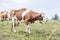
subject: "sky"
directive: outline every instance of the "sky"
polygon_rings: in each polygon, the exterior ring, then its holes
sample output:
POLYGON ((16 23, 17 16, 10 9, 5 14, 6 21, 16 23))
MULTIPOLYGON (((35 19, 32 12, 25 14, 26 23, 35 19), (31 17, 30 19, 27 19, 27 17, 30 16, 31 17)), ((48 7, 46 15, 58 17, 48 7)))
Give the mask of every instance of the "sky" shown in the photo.
POLYGON ((0 11, 5 11, 3 10, 11 11, 13 9, 19 9, 24 7, 25 8, 39 12, 45 13, 45 17, 49 19, 51 19, 51 18, 55 16, 53 15, 57 14, 59 17, 60 19, 60 0, 0 0, 0 11))

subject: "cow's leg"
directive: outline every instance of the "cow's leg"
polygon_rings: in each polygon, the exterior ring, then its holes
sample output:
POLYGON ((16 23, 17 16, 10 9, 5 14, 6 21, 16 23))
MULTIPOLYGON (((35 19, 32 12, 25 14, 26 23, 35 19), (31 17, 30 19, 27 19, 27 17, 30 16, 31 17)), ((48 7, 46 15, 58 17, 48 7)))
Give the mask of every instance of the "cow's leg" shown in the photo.
POLYGON ((13 16, 12 21, 12 26, 13 32, 16 32, 14 22, 15 21, 13 16))
POLYGON ((26 29, 25 32, 31 33, 30 30, 30 23, 26 21, 25 20, 26 25, 26 29))
POLYGON ((25 31, 29 33, 31 33, 30 30, 30 25, 28 25, 27 24, 26 29, 25 31))
POLYGON ((14 22, 13 23, 13 32, 16 32, 14 22))

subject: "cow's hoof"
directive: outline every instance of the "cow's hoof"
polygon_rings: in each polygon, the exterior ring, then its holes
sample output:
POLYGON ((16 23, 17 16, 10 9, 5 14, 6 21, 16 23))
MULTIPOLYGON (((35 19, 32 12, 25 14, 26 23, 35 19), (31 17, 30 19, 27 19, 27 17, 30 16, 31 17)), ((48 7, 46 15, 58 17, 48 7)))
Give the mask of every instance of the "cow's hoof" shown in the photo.
POLYGON ((31 32, 27 32, 30 34, 31 34, 31 32))
POLYGON ((15 32, 16 32, 16 30, 12 31, 15 32))

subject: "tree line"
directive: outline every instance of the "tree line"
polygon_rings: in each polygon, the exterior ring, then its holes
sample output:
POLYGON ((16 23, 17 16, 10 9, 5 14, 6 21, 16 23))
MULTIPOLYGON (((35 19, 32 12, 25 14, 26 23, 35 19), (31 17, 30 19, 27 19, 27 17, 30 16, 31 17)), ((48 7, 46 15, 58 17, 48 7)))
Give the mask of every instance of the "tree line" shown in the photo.
POLYGON ((53 20, 59 20, 59 17, 56 13, 52 19, 53 20))

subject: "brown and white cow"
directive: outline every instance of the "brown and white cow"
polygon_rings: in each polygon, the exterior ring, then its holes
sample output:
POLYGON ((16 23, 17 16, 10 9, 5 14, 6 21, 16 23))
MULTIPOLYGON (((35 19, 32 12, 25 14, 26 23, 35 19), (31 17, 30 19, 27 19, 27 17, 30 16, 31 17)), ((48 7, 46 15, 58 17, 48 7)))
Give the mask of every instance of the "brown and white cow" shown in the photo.
POLYGON ((30 33, 30 28, 29 28, 31 23, 34 23, 36 20, 43 21, 43 17, 42 14, 41 14, 37 12, 35 12, 31 10, 29 10, 25 8, 21 8, 20 10, 14 10, 14 12, 10 12, 14 14, 12 18, 12 28, 14 32, 16 32, 15 27, 16 26, 20 23, 17 21, 19 21, 23 20, 26 25, 26 32, 30 33))
POLYGON ((5 20, 10 19, 10 17, 9 12, 5 11, 1 11, 3 12, 0 12, 0 19, 1 21, 5 20))

